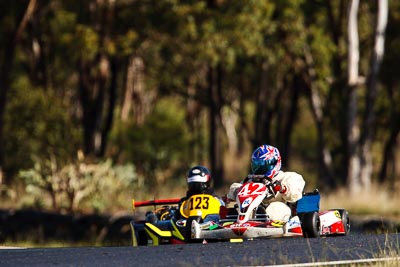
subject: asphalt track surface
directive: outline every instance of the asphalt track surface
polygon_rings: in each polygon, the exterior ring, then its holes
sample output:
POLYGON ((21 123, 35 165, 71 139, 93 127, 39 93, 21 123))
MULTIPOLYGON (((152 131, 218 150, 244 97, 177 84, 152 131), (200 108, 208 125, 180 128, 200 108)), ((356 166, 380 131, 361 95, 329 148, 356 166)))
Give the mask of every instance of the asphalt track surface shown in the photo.
MULTIPOLYGON (((289 264, 312 263, 322 262, 379 258, 393 256, 393 253, 399 255, 400 234, 386 234, 378 235, 353 233, 347 236, 305 239, 301 237, 291 238, 279 238, 250 240, 240 243, 222 242, 203 244, 169 245, 154 247, 88 247, 66 248, 0 249, 0 266, 28 266, 32 267, 37 266, 148 266, 161 266, 259 266, 289 264)), ((396 264, 400 263, 398 259, 396 264)))

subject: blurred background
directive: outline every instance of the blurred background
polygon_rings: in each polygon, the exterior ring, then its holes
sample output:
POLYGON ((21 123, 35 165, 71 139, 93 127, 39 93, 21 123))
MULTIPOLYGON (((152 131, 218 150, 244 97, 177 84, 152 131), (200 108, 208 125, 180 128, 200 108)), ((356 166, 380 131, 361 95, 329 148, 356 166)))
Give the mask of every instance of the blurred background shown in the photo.
POLYGON ((383 214, 396 217, 400 214, 397 207, 400 172, 399 143, 400 119, 400 78, 398 64, 400 60, 400 2, 383 0, 371 1, 346 0, 334 1, 312 0, 305 1, 255 0, 238 1, 218 0, 67 0, 17 0, 0 2, 0 208, 6 210, 32 210, 49 211, 61 214, 110 214, 131 210, 131 199, 174 198, 184 196, 186 189, 185 176, 191 166, 201 164, 207 166, 213 174, 213 184, 220 196, 226 194, 231 183, 239 181, 247 174, 252 150, 263 143, 277 146, 283 157, 283 170, 295 171, 303 175, 307 183, 306 190, 320 189, 322 193, 322 207, 340 206, 358 214, 383 214))

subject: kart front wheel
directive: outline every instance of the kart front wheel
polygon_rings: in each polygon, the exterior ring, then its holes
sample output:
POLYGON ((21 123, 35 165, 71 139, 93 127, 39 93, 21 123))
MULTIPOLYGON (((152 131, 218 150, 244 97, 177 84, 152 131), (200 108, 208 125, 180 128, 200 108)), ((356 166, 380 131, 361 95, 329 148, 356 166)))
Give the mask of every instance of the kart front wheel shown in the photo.
POLYGON ((306 212, 301 214, 300 219, 301 217, 301 225, 303 233, 304 238, 312 238, 319 237, 320 235, 320 221, 318 212, 306 212))
POLYGON ((192 221, 195 221, 202 224, 203 220, 201 216, 192 216, 188 218, 186 224, 185 238, 188 243, 195 243, 200 241, 192 238, 191 234, 192 230, 192 221))
POLYGON ((147 245, 147 238, 143 225, 136 224, 136 228, 135 226, 135 222, 131 220, 130 225, 131 227, 132 243, 133 246, 140 246, 147 245))

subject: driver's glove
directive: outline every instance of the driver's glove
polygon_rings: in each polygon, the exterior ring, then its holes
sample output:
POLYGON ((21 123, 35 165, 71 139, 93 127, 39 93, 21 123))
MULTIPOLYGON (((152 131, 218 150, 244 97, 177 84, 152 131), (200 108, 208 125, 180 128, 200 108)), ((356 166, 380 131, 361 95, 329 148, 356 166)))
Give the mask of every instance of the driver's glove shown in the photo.
POLYGON ((275 193, 280 192, 278 193, 284 194, 288 191, 287 190, 286 186, 282 185, 280 181, 276 180, 274 182, 273 180, 272 186, 275 193))

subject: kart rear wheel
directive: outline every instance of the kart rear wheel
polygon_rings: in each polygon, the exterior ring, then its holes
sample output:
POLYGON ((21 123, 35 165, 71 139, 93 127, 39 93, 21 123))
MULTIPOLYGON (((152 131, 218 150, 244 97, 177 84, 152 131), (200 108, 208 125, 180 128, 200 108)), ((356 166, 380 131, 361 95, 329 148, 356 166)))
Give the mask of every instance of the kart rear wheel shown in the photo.
POLYGON ((301 217, 301 228, 302 226, 303 236, 306 238, 313 238, 318 237, 320 236, 319 232, 320 228, 320 221, 318 212, 306 212, 301 214, 300 219, 301 217))
POLYGON ((344 228, 345 231, 343 235, 347 235, 350 231, 350 220, 349 215, 347 210, 343 209, 338 209, 338 213, 339 212, 342 219, 343 224, 344 228))

